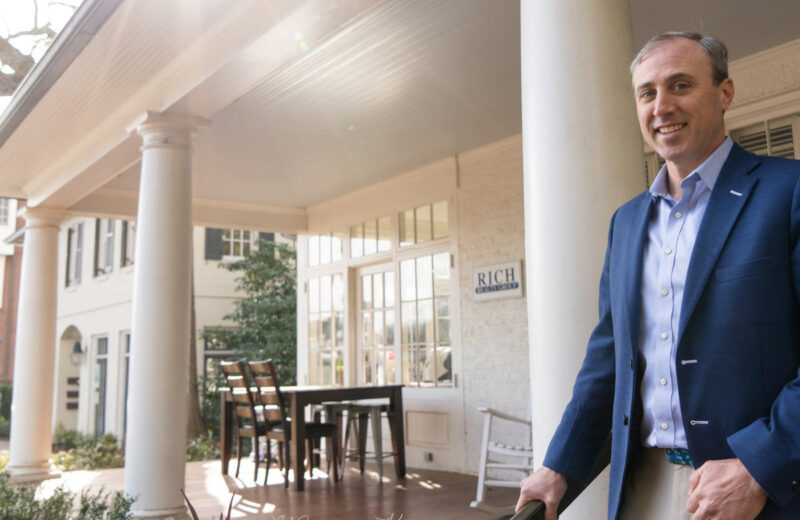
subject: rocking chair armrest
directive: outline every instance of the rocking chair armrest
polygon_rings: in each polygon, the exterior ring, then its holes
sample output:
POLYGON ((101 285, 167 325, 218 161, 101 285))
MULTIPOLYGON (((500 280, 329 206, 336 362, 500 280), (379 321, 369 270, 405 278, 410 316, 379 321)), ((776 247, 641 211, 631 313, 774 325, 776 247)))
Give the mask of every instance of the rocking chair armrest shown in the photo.
POLYGON ((499 411, 489 407, 478 407, 477 410, 479 413, 489 414, 498 418, 514 422, 516 422, 530 426, 531 425, 531 421, 506 413, 499 411))

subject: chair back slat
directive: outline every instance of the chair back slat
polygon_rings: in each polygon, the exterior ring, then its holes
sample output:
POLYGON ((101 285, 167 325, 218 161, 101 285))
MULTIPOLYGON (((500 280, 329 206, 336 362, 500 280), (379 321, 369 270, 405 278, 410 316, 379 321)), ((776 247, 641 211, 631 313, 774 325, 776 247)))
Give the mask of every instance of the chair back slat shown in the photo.
POLYGON ((234 404, 235 414, 238 429, 259 427, 258 417, 256 413, 256 402, 252 393, 245 367, 245 361, 239 361, 221 362, 220 367, 230 391, 231 398, 234 404))
POLYGON ((249 366, 257 391, 257 399, 259 403, 264 406, 264 412, 265 416, 269 422, 279 422, 286 426, 287 419, 286 410, 286 404, 282 396, 276 375, 275 369, 272 360, 265 360, 263 361, 250 361, 249 366))

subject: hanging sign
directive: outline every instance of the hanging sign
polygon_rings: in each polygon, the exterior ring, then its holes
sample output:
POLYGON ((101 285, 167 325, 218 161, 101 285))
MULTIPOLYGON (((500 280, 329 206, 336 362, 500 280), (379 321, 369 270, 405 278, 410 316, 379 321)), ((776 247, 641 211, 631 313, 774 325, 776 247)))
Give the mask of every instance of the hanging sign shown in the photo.
POLYGON ((480 301, 523 297, 521 260, 514 261, 473 268, 473 282, 472 287, 475 300, 480 301))

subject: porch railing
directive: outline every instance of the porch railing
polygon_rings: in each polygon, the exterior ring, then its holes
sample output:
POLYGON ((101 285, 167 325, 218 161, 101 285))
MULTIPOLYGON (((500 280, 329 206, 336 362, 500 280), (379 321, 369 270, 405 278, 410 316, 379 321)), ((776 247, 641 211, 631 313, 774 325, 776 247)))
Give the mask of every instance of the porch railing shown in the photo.
MULTIPOLYGON (((582 492, 608 465, 610 461, 611 449, 611 436, 609 435, 592 469, 588 484, 577 483, 571 480, 568 481, 568 488, 558 507, 558 514, 560 515, 582 492)), ((537 499, 528 503, 517 513, 513 516, 511 520, 544 520, 545 504, 537 499)))

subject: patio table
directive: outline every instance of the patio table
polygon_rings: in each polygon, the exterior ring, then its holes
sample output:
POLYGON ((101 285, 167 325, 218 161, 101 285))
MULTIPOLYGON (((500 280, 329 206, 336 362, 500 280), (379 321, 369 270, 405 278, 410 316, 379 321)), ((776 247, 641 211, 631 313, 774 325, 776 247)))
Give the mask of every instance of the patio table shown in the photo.
MULTIPOLYGON (((322 386, 280 386, 281 393, 289 400, 290 414, 292 418, 303 418, 305 406, 332 402, 341 402, 365 399, 389 398, 388 418, 390 426, 395 467, 397 478, 403 478, 406 472, 404 443, 402 385, 376 385, 374 386, 346 386, 342 387, 322 386)), ((221 445, 222 473, 227 475, 232 447, 233 415, 234 409, 228 388, 220 389, 221 407, 221 445)), ((299 491, 304 488, 305 428, 305 420, 291 420, 292 467, 295 476, 294 481, 295 489, 299 491)))

